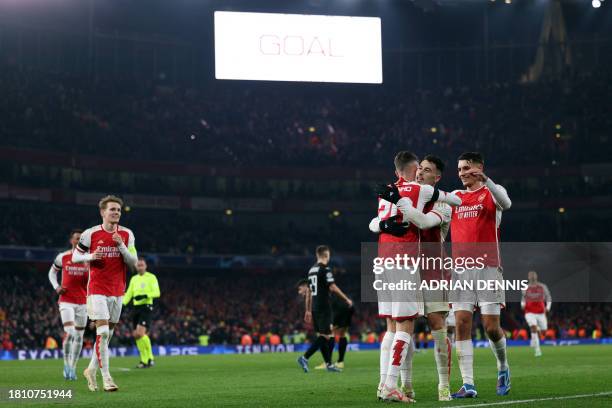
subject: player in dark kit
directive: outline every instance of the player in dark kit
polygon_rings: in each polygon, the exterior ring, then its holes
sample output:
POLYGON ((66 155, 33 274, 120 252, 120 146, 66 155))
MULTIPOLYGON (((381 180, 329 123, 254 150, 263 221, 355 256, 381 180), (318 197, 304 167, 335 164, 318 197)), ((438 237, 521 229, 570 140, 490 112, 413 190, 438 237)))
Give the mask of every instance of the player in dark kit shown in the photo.
POLYGON ((344 369, 344 359, 348 344, 347 335, 351 324, 351 320, 354 313, 354 307, 349 305, 344 302, 337 296, 332 296, 333 324, 333 333, 334 337, 330 340, 330 354, 333 354, 335 336, 338 336, 338 359, 336 365, 339 369, 344 369))
MULTIPOLYGON (((338 340, 338 359, 335 364, 337 368, 344 369, 344 359, 348 343, 346 336, 351 325, 351 320, 354 313, 354 306, 350 306, 341 298, 337 295, 333 294, 331 296, 332 324, 333 329, 329 341, 330 357, 333 362, 333 353, 336 342, 336 337, 338 340)), ((315 369, 325 369, 327 364, 323 363, 320 365, 315 367, 315 369)), ((334 280, 337 280, 338 271, 335 268, 334 273, 334 280)))
POLYGON ((313 323, 314 329, 318 336, 303 356, 299 357, 297 361, 306 374, 309 370, 308 365, 308 359, 318 350, 320 350, 326 365, 328 371, 335 372, 341 371, 331 363, 330 337, 332 330, 332 317, 330 301, 330 293, 333 293, 341 298, 349 307, 352 306, 352 302, 338 287, 335 283, 331 269, 328 265, 330 258, 330 247, 323 245, 316 247, 317 263, 308 271, 308 279, 309 285, 307 293, 305 294, 306 304, 306 309, 304 319, 306 323, 313 323))

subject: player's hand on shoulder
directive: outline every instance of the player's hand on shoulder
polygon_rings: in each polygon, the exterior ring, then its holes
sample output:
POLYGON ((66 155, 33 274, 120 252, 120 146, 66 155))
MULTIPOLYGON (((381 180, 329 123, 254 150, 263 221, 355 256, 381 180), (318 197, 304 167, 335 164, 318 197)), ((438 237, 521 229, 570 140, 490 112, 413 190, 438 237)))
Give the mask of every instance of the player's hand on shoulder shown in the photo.
POLYGON ((405 235, 409 228, 409 224, 406 222, 397 222, 398 215, 396 215, 381 221, 379 225, 381 232, 387 233, 396 236, 401 236, 405 235))
POLYGON ((379 184, 375 187, 374 191, 378 197, 394 204, 395 204, 400 200, 401 196, 397 186, 392 183, 390 184, 379 184))

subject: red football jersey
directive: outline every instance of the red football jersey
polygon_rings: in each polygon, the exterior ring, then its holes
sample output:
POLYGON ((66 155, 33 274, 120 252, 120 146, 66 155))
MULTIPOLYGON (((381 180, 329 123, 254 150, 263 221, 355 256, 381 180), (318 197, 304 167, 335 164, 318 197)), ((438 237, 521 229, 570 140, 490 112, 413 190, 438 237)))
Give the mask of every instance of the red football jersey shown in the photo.
POLYGON ((57 255, 52 266, 57 272, 61 272, 61 286, 66 292, 59 296, 59 302, 64 302, 78 304, 86 304, 86 291, 89 274, 89 265, 86 263, 74 263, 71 261, 72 255, 72 250, 68 250, 57 255))
POLYGON ((469 257, 473 258, 482 257, 484 265, 493 267, 500 266, 499 243, 499 226, 501 222, 501 211, 498 207, 490 191, 486 186, 482 187, 474 191, 463 190, 454 192, 462 201, 461 205, 453 208, 451 226, 452 249, 454 258, 463 257, 469 257))
MULTIPOLYGON (((392 257, 399 253, 404 254, 406 253, 411 256, 418 256, 420 249, 418 244, 420 243, 420 236, 419 229, 415 226, 411 224, 406 234, 400 237, 381 232, 379 235, 379 257, 392 257), (415 243, 414 246, 404 244, 406 243, 415 243), (402 244, 396 247, 394 243, 402 244)), ((414 208, 422 211, 424 207, 433 197, 434 189, 428 185, 421 185, 415 182, 409 182, 400 178, 395 184, 398 188, 401 197, 410 199, 414 208)), ((397 215, 397 221, 401 222, 403 218, 396 205, 385 200, 379 199, 378 212, 378 219, 385 220, 393 216, 397 215)))
POLYGON ((550 300, 550 295, 547 286, 539 282, 529 286, 523 293, 523 299, 525 303, 525 313, 529 313, 540 314, 545 313, 546 309, 546 302, 550 300))
MULTIPOLYGON (((127 266, 116 244, 112 238, 114 232, 106 232, 101 225, 90 228, 82 233, 77 249, 82 253, 94 253, 99 247, 103 254, 103 258, 99 260, 92 260, 90 263, 90 276, 87 291, 88 295, 96 294, 108 296, 124 296, 126 285, 126 280, 127 266)), ((116 231, 121 237, 125 245, 129 248, 135 245, 135 240, 132 231, 122 226, 118 226, 116 231)))
POLYGON ((422 212, 426 214, 432 212, 440 218, 440 224, 434 227, 428 229, 420 230, 421 248, 424 258, 430 260, 424 262, 421 274, 422 280, 437 280, 442 279, 446 280, 450 279, 450 271, 445 271, 443 267, 444 263, 445 252, 443 244, 446 238, 451 221, 452 211, 450 205, 440 202, 428 202, 422 212), (439 263, 431 261, 440 257, 439 263))

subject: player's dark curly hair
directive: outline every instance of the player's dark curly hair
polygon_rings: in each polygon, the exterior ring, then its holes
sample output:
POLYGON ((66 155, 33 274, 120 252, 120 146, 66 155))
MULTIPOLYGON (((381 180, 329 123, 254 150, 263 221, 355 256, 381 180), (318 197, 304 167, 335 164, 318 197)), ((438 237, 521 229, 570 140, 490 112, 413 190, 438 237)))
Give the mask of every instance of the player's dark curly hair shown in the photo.
POLYGON ((445 168, 445 165, 443 161, 439 157, 432 155, 427 155, 422 159, 429 162, 434 163, 439 174, 442 174, 445 168))

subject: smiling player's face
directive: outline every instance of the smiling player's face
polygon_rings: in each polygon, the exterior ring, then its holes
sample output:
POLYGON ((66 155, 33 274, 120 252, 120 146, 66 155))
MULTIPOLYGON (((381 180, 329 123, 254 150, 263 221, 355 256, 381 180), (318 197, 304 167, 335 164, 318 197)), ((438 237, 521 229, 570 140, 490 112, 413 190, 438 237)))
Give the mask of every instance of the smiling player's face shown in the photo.
POLYGON ((468 160, 459 160, 458 165, 458 175, 462 183, 466 187, 470 187, 480 180, 479 179, 468 173, 473 169, 477 168, 482 170, 482 164, 474 163, 468 160))
POLYGON ((117 203, 113 202, 109 202, 106 207, 106 208, 101 210, 101 214, 102 218, 105 223, 115 224, 119 223, 121 215, 121 206, 117 203))
POLYGON ((416 181, 420 184, 425 184, 433 186, 439 181, 440 177, 438 173, 437 168, 435 164, 424 159, 420 164, 416 174, 416 181))

